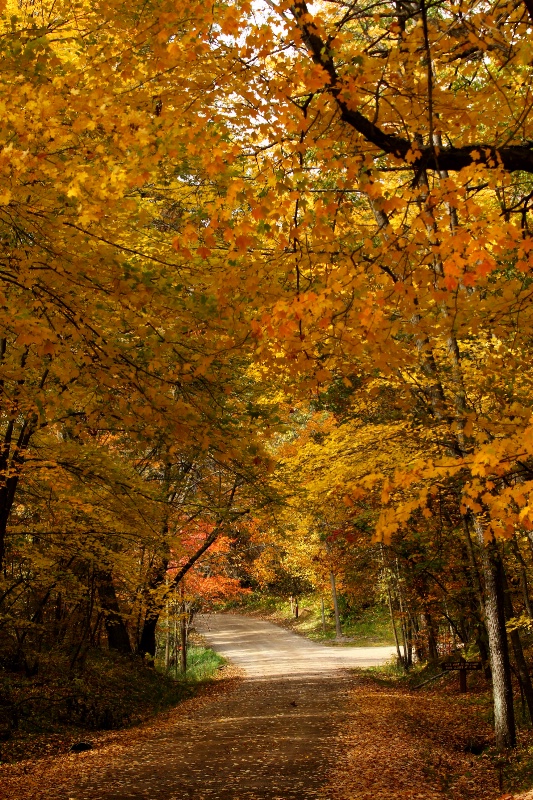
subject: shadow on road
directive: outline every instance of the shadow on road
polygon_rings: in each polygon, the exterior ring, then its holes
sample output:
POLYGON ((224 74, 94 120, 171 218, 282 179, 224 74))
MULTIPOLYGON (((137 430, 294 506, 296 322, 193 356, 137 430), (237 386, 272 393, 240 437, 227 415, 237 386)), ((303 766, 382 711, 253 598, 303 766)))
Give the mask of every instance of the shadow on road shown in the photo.
POLYGON ((342 722, 350 680, 344 675, 321 677, 300 674, 289 680, 246 679, 234 693, 204 706, 191 716, 135 745, 104 768, 87 760, 76 784, 63 796, 80 800, 190 800, 253 800, 301 800, 324 797, 319 788, 325 784, 328 768, 335 759, 335 732, 342 722))

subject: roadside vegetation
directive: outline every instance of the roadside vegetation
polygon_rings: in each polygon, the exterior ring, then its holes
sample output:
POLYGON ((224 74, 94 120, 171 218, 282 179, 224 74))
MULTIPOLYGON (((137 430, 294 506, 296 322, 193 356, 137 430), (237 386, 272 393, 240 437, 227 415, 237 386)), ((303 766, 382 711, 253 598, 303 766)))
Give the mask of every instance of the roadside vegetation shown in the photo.
POLYGON ((34 676, 1 674, 0 693, 1 703, 0 708, 2 727, 0 741, 0 763, 65 752, 76 742, 89 742, 98 732, 116 730, 135 726, 173 707, 195 694, 198 689, 212 681, 226 661, 194 635, 188 653, 187 671, 185 675, 173 663, 166 672, 163 664, 156 662, 155 668, 137 656, 127 656, 94 648, 86 652, 82 665, 72 673, 60 654, 50 655, 42 664, 38 674, 34 676))
MULTIPOLYGON (((416 782, 421 775, 419 786, 429 779, 436 797, 447 796, 461 798, 515 797, 533 788, 533 732, 523 698, 515 703, 518 737, 516 750, 502 754, 495 742, 493 703, 490 681, 479 671, 469 673, 467 679, 467 693, 461 693, 458 671, 443 672, 439 665, 430 663, 416 664, 408 673, 394 661, 382 666, 356 670, 358 678, 354 701, 374 704, 374 730, 372 738, 383 752, 391 743, 385 730, 381 735, 375 730, 381 726, 382 715, 387 721, 383 727, 390 731, 391 722, 395 725, 399 734, 395 738, 395 761, 408 758, 414 767, 410 777, 416 782), (450 788, 454 782, 460 787, 456 795, 450 788)), ((353 726, 346 734, 346 744, 352 743, 352 756, 361 759, 361 734, 353 726)), ((344 781, 353 787, 362 774, 347 762, 344 766, 344 781)), ((390 786, 390 798, 404 797, 403 777, 396 770, 401 785, 390 786)), ((516 695, 521 698, 517 680, 515 685, 516 695)), ((361 800, 366 800, 367 795, 361 794, 361 800)))

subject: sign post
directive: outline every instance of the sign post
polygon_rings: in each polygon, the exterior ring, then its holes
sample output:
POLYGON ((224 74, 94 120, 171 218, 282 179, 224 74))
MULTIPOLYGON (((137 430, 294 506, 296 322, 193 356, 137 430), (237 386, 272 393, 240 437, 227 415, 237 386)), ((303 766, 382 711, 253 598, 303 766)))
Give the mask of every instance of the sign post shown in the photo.
POLYGON ((462 656, 458 661, 452 662, 444 662, 440 664, 443 671, 453 671, 457 670, 459 673, 459 688, 461 693, 465 693, 467 690, 467 678, 466 676, 468 671, 480 670, 482 667, 481 663, 477 662, 467 662, 462 656))
POLYGON ((467 683, 466 668, 461 668, 459 671, 459 677, 460 693, 466 693, 467 691, 467 683))

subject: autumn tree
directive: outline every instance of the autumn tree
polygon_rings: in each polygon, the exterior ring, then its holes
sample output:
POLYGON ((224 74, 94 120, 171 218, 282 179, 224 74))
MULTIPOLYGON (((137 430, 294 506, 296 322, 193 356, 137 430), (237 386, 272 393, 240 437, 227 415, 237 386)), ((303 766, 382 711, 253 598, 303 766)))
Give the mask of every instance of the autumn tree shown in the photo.
MULTIPOLYGON (((456 507, 467 535, 480 543, 484 589, 484 613, 489 635, 498 745, 513 746, 515 739, 498 539, 528 523, 530 479, 529 309, 531 153, 529 82, 529 7, 525 4, 494 3, 488 8, 475 2, 450 7, 446 4, 324 4, 310 10, 304 2, 266 3, 259 16, 249 15, 246 4, 233 6, 233 22, 226 21, 210 45, 217 56, 218 103, 237 142, 242 142, 243 172, 233 181, 232 206, 213 215, 211 224, 236 247, 227 261, 235 274, 231 285, 240 296, 257 285, 256 313, 251 325, 258 342, 257 354, 272 369, 281 362, 308 387, 356 374, 365 386, 377 370, 390 385, 407 417, 424 427, 429 445, 438 444, 438 453, 418 462, 420 508, 427 507, 428 488, 448 478, 457 484, 456 507)), ((387 539, 410 515, 398 502, 383 515, 377 533, 387 539)), ((395 476, 396 485, 417 480, 409 468, 395 476)))
POLYGON ((216 275, 203 252, 192 254, 185 243, 209 243, 205 205, 221 201, 221 192, 211 179, 227 170, 217 149, 224 136, 223 125, 208 124, 210 74, 200 57, 208 48, 200 43, 212 26, 212 12, 199 6, 195 11, 164 2, 148 10, 146 4, 98 3, 1 3, 0 45, 3 49, 0 200, 0 234, 2 242, 0 376, 2 394, 0 480, 1 629, 4 667, 32 672, 51 649, 60 648, 74 670, 82 663, 87 649, 103 643, 120 652, 155 652, 154 628, 164 599, 165 576, 170 552, 179 553, 180 567, 170 583, 177 583, 249 507, 250 485, 263 482, 269 464, 258 441, 253 407, 256 381, 247 376, 246 334, 232 324, 233 311, 218 306, 216 275))

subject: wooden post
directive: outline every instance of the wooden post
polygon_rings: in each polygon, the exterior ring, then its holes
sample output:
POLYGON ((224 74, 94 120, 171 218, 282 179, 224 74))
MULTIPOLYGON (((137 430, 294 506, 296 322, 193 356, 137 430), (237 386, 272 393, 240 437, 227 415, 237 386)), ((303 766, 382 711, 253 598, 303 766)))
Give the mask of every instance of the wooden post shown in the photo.
POLYGON ((299 617, 299 610, 298 599, 296 596, 295 600, 294 613, 296 619, 300 618, 299 617))
POLYGON ((185 604, 185 590, 184 579, 181 580, 181 603, 180 626, 181 652, 181 670, 184 675, 187 670, 187 616, 185 604))
POLYGON ((476 670, 482 670, 482 664, 478 662, 467 662, 462 656, 459 661, 448 663, 445 662, 441 664, 441 668, 445 671, 452 670, 459 671, 459 688, 461 693, 465 693, 467 690, 467 671, 476 670))
POLYGON ((336 587, 335 576, 333 570, 330 570, 330 578, 335 619, 336 633, 336 638, 342 638, 342 630, 340 620, 336 587))

